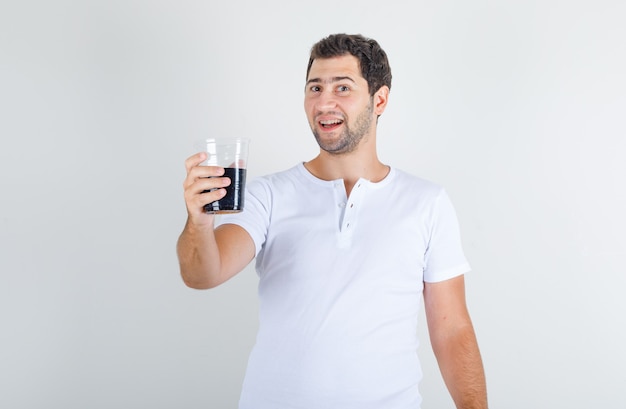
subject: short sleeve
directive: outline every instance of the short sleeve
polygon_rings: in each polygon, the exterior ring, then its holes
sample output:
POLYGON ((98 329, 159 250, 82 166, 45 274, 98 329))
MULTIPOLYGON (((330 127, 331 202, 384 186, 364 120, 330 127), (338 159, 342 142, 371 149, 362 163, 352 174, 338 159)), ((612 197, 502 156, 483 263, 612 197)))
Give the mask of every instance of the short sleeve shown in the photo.
POLYGON ((424 282, 434 282, 443 281, 452 278, 470 271, 470 266, 463 252, 458 221, 455 210, 446 192, 442 188, 433 205, 430 240, 425 255, 424 282))
POLYGON ((251 237, 255 245, 255 257, 259 253, 266 239, 270 220, 271 197, 271 193, 269 188, 263 179, 261 178, 249 182, 245 189, 245 200, 243 212, 237 213, 220 215, 216 220, 216 226, 227 224, 235 224, 246 230, 251 237))

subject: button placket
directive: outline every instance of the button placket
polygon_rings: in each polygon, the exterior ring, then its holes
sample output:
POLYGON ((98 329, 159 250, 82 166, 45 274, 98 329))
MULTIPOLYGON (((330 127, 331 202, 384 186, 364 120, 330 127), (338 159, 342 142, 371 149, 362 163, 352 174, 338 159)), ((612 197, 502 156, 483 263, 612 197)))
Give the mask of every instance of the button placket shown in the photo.
POLYGON ((345 215, 345 211, 347 200, 346 194, 343 182, 344 181, 338 180, 332 182, 335 198, 335 202, 337 206, 338 210, 337 216, 338 218, 338 224, 337 224, 340 234, 341 232, 345 215))
POLYGON ((342 233, 350 234, 353 230, 355 221, 354 218, 358 204, 362 201, 364 182, 361 180, 359 180, 352 190, 349 198, 345 208, 343 221, 342 228, 342 233))

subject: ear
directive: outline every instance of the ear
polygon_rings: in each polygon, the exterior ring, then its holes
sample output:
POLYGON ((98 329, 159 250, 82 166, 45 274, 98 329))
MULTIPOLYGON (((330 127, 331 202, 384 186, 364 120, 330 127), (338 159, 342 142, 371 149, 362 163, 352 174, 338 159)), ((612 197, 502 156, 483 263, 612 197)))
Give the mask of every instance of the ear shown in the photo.
POLYGON ((389 86, 384 85, 379 88, 379 90, 373 95, 374 111, 377 116, 382 115, 386 107, 388 102, 389 92, 389 86))

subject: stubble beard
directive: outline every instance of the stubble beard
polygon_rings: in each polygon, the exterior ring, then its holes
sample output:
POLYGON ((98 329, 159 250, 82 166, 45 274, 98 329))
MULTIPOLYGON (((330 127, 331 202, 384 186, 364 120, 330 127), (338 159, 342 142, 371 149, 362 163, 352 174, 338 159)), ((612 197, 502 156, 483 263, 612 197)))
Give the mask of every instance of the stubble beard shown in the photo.
POLYGON ((321 149, 328 153, 335 155, 347 154, 353 152, 357 148, 361 141, 368 133, 372 125, 373 120, 372 116, 373 110, 373 100, 368 105, 357 117, 354 125, 354 129, 351 129, 345 121, 344 124, 344 128, 339 138, 333 141, 325 141, 320 138, 319 132, 315 127, 311 127, 317 142, 321 149))

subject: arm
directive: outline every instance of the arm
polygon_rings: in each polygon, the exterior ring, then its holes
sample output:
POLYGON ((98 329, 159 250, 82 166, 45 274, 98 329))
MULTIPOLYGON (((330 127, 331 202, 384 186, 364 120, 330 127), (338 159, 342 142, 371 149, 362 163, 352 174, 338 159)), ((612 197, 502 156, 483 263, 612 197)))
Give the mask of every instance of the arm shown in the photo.
POLYGON ((230 179, 217 177, 223 175, 223 168, 198 165, 207 158, 205 153, 199 153, 189 158, 185 163, 187 171, 187 176, 183 184, 188 216, 186 224, 178 240, 177 249, 181 275, 186 285, 192 288, 201 289, 212 288, 226 281, 238 273, 253 259, 255 252, 255 247, 252 239, 244 229, 232 224, 224 225, 214 229, 214 215, 204 213, 203 205, 221 199, 225 193, 224 187, 230 183, 230 179), (202 193, 203 191, 219 188, 211 192, 202 193))
POLYGON ((445 281, 434 283, 425 283, 424 292, 425 309, 432 347, 438 362, 445 383, 458 409, 488 409, 485 376, 481 358, 472 323, 466 307, 464 277, 462 275, 445 281))

